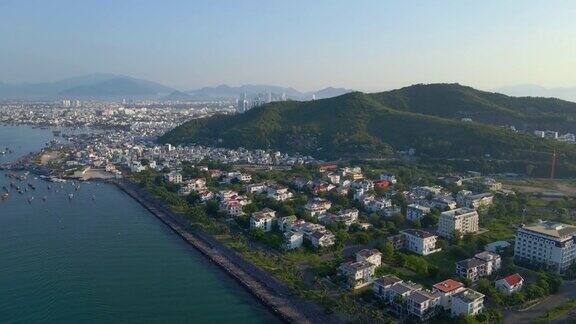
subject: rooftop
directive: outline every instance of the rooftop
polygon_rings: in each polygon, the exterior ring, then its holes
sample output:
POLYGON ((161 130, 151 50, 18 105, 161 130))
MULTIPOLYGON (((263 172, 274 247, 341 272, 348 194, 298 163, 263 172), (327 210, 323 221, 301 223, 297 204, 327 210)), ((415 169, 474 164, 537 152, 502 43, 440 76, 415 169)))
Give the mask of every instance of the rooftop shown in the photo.
POLYGON ((402 279, 399 278, 393 275, 386 275, 376 280, 376 282, 383 286, 387 286, 392 285, 396 283, 402 282, 402 279))
POLYGON ((561 238, 567 236, 576 234, 576 226, 556 222, 546 221, 541 221, 535 224, 522 226, 522 228, 526 230, 546 235, 557 238, 561 238))
POLYGON ((470 303, 476 301, 476 300, 484 297, 484 295, 474 290, 467 288, 462 291, 454 295, 453 298, 458 298, 462 300, 467 303, 470 303))
POLYGON ((414 236, 416 236, 420 238, 427 238, 435 236, 435 235, 429 232, 423 230, 417 229, 407 229, 402 231, 402 233, 408 234, 414 236))
POLYGON ((434 285, 433 287, 445 293, 451 292, 464 286, 461 282, 452 279, 448 279, 434 285))
POLYGON ((513 286, 518 284, 523 281, 523 279, 521 275, 517 273, 510 275, 499 280, 504 280, 509 286, 513 286))

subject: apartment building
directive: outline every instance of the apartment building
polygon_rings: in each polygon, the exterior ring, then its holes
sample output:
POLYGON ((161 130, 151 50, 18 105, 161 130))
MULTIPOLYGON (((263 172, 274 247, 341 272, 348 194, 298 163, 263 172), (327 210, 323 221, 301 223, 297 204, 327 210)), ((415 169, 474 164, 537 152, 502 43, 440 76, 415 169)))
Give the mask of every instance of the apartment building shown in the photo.
POLYGON ((438 234, 443 237, 448 238, 452 238, 455 232, 456 231, 462 235, 468 233, 476 233, 479 229, 479 216, 476 210, 464 207, 446 211, 441 213, 438 224, 438 234))

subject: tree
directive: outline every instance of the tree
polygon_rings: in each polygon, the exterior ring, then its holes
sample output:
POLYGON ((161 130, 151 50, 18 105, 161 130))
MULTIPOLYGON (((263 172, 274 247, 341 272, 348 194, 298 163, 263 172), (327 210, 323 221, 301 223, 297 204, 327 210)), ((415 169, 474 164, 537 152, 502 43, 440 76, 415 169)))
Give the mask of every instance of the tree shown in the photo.
POLYGON ((535 168, 536 167, 532 164, 528 164, 526 167, 526 174, 529 176, 531 176, 535 168))
POLYGON ((381 249, 380 249, 385 260, 390 260, 393 258, 394 254, 394 248, 391 242, 387 242, 382 245, 381 249))

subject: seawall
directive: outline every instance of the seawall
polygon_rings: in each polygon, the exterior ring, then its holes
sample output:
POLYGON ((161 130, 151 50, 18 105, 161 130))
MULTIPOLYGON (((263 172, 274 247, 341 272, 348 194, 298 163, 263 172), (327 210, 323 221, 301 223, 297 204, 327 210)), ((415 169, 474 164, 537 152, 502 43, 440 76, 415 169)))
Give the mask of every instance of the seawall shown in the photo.
POLYGON ((234 251, 203 231, 194 228, 181 216, 171 211, 164 203, 141 188, 137 185, 126 180, 112 180, 108 182, 115 184, 121 190, 133 198, 199 251, 220 267, 249 291, 253 295, 283 320, 292 323, 323 323, 334 322, 335 318, 328 318, 316 304, 293 295, 289 288, 260 268, 245 260, 234 251))

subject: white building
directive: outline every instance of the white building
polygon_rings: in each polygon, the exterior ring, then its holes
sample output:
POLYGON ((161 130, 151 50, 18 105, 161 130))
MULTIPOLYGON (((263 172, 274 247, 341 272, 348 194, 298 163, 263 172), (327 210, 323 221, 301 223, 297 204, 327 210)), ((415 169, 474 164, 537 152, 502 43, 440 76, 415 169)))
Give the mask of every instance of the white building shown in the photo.
POLYGON ((464 284, 458 281, 452 279, 448 279, 433 285, 433 292, 440 296, 440 305, 446 310, 451 309, 452 301, 452 296, 457 293, 465 289, 464 284))
POLYGON ((503 278, 495 281, 495 287, 499 290, 508 295, 516 292, 522 289, 524 281, 523 277, 520 274, 517 273, 510 275, 503 278))
POLYGON ((472 194, 472 192, 467 190, 462 190, 457 194, 456 198, 457 202, 460 207, 466 207, 474 209, 479 209, 487 207, 493 204, 494 195, 490 193, 472 194))
POLYGON ((288 231, 283 234, 284 240, 284 248, 288 250, 290 250, 298 248, 302 246, 303 242, 304 234, 300 232, 294 232, 288 231))
POLYGON ((468 233, 476 233, 479 229, 479 216, 476 210, 465 207, 447 211, 441 213, 438 224, 438 234, 443 237, 448 238, 452 238, 456 230, 462 235, 468 233))
POLYGON ((474 316, 481 313, 484 307, 484 295, 472 289, 467 288, 453 295, 452 300, 451 315, 454 317, 462 315, 467 315, 474 316))
POLYGON ((250 220, 250 228, 255 229, 257 228, 262 229, 267 232, 272 229, 273 222, 276 218, 276 211, 266 208, 260 211, 252 213, 250 220))
POLYGON ((427 255, 441 251, 441 248, 436 247, 437 236, 426 231, 418 229, 408 229, 400 232, 404 235, 404 248, 415 253, 426 256, 427 255))
POLYGON ((330 208, 331 208, 331 202, 325 199, 319 198, 314 198, 305 205, 305 210, 310 213, 311 216, 314 217, 325 212, 330 208))
POLYGON ((542 221, 532 225, 526 225, 521 227, 517 230, 514 251, 515 259, 522 262, 545 267, 550 270, 555 272, 562 273, 574 263, 576 258, 576 246, 575 242, 576 236, 576 226, 547 221, 542 221))

